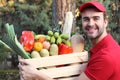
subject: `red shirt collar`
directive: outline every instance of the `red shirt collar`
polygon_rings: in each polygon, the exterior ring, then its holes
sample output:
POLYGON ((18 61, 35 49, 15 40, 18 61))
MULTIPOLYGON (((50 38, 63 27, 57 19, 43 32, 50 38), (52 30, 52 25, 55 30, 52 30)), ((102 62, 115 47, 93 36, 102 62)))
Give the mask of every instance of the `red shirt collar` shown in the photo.
POLYGON ((108 35, 106 36, 97 44, 90 50, 90 53, 94 54, 92 53, 98 53, 96 52, 102 49, 100 48, 102 48, 107 44, 109 43, 107 43, 110 39, 111 41, 111 37, 112 38, 110 34, 106 34, 108 35))

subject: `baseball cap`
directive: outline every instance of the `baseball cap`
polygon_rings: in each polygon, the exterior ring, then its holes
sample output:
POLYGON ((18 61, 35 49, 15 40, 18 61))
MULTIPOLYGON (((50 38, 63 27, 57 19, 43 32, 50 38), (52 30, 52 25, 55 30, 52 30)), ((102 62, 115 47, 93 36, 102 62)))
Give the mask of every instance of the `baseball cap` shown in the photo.
POLYGON ((83 11, 86 7, 93 6, 97 8, 100 12, 106 12, 106 10, 103 4, 99 2, 93 1, 85 3, 84 4, 80 6, 79 10, 81 11, 79 12, 83 12, 83 11))

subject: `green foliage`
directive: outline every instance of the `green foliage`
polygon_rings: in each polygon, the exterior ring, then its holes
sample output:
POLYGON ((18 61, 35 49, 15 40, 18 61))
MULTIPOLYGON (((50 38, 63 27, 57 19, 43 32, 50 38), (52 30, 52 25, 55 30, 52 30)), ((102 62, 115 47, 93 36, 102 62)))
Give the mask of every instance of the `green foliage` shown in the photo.
POLYGON ((0 62, 4 61, 8 56, 8 52, 6 52, 3 50, 4 51, 0 53, 0 62))
POLYGON ((31 30, 35 32, 36 33, 45 33, 49 30, 51 29, 51 3, 53 1, 49 0, 41 0, 43 1, 39 0, 41 1, 35 0, 36 1, 32 0, 27 0, 26 2, 22 3, 18 1, 15 1, 15 3, 13 7, 9 7, 9 6, 1 8, 0 11, 2 11, 3 14, 0 14, 2 22, 0 26, 0 27, 4 26, 5 23, 9 23, 14 25, 15 26, 15 30, 19 38, 19 35, 20 37, 22 31, 25 30, 31 30), (9 11, 4 9, 5 8, 9 8, 7 9, 11 8, 10 9, 9 11), (14 11, 10 10, 13 9, 14 9, 14 11))
POLYGON ((18 70, 0 70, 0 80, 20 80, 20 76, 18 70))

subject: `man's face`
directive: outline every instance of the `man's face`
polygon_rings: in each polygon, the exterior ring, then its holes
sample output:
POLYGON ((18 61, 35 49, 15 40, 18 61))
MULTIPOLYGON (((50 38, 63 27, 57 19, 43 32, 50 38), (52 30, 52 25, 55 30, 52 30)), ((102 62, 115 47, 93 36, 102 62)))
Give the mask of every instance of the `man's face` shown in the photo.
POLYGON ((82 28, 85 34, 86 34, 88 38, 92 40, 100 37, 106 30, 107 22, 106 21, 108 20, 104 20, 103 12, 98 12, 97 10, 93 9, 87 9, 86 11, 85 9, 83 13, 82 11, 82 28))

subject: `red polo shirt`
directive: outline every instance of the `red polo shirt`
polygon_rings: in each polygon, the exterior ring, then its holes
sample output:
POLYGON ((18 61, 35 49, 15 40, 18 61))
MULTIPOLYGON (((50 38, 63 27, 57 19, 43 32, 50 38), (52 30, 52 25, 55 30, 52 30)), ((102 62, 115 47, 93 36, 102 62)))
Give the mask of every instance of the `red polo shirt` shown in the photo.
POLYGON ((90 50, 90 54, 91 54, 89 62, 85 71, 83 72, 92 80, 120 80, 120 47, 112 37, 109 33, 105 38, 104 38, 96 45, 90 50))

